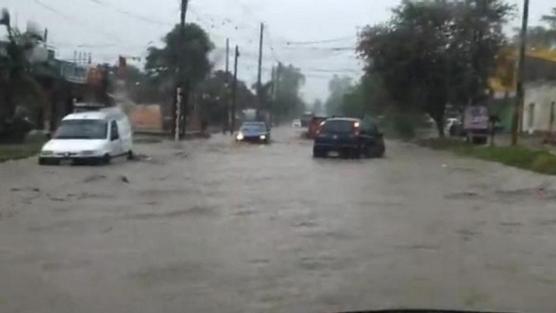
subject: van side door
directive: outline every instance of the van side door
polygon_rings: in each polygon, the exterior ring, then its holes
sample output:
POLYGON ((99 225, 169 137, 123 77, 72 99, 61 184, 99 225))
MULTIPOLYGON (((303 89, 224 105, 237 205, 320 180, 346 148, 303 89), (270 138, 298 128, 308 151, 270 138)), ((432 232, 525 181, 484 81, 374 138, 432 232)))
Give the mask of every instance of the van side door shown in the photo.
POLYGON ((133 150, 132 143, 133 140, 132 135, 132 131, 131 126, 128 119, 127 118, 123 118, 118 120, 119 133, 122 146, 122 153, 127 153, 133 150))
POLYGON ((117 156, 123 154, 123 150, 118 124, 114 119, 110 124, 110 154, 112 157, 117 156))

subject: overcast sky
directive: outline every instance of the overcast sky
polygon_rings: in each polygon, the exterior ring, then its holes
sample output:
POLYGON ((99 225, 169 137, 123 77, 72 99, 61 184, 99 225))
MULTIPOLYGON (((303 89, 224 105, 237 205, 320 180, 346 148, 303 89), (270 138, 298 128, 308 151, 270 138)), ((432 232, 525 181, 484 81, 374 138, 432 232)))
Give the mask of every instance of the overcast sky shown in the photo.
MULTIPOLYGON (((264 52, 264 80, 270 79, 270 69, 278 60, 287 63, 291 63, 301 68, 308 79, 302 93, 309 102, 319 97, 324 100, 327 96, 327 83, 334 73, 356 77, 361 75, 361 65, 350 48, 355 45, 357 30, 365 25, 379 23, 388 19, 390 12, 400 1, 393 0, 190 0, 190 8, 187 21, 199 23, 208 31, 217 48, 211 57, 217 69, 224 67, 224 54, 225 38, 230 38, 232 45, 239 45, 242 53, 239 70, 239 77, 252 83, 256 78, 259 23, 264 22, 266 26, 264 52), (306 43, 316 41, 322 43, 306 43)), ((49 29, 49 43, 56 48, 58 57, 71 60, 74 50, 92 53, 94 62, 104 62, 115 63, 118 55, 145 57, 147 46, 160 43, 160 39, 179 19, 179 0, 0 0, 0 7, 8 7, 21 29, 30 21, 49 29)), ((531 24, 537 24, 541 16, 549 12, 556 4, 555 0, 531 0, 531 24)), ((508 0, 512 3, 520 3, 520 0, 508 0)), ((520 21, 516 19, 513 23, 518 25, 520 21)))

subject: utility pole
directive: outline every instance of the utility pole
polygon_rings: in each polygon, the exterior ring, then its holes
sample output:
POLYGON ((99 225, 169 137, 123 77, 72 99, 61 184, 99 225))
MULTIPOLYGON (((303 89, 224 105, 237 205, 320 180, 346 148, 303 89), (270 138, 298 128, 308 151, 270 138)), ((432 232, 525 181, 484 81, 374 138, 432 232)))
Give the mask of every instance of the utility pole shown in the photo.
POLYGON ((268 116, 270 125, 273 125, 273 120, 272 111, 275 105, 276 76, 276 67, 272 66, 271 77, 271 82, 270 99, 268 105, 267 103, 268 116))
POLYGON ((232 119, 230 95, 230 82, 229 78, 230 74, 229 67, 230 42, 229 38, 228 37, 226 40, 226 46, 225 75, 225 99, 226 103, 225 108, 226 106, 225 127, 224 132, 228 131, 228 129, 232 135, 234 133, 233 132, 231 128, 232 123, 232 119))
MULTIPOLYGON (((279 62, 276 67, 273 67, 272 76, 272 101, 273 109, 277 109, 278 97, 280 87, 280 83, 281 69, 282 64, 279 62)), ((270 118, 271 120, 271 124, 274 119, 274 118, 273 114, 270 118)), ((270 113, 273 110, 269 110, 270 113)))
POLYGON ((176 91, 176 106, 175 117, 176 115, 174 134, 174 140, 176 143, 179 142, 180 138, 180 121, 182 114, 181 110, 182 104, 182 91, 181 87, 178 87, 176 91))
POLYGON ((188 5, 188 0, 181 0, 181 4, 180 19, 180 25, 182 29, 182 32, 185 28, 185 23, 187 11, 188 5))
POLYGON ((259 50, 258 66, 257 87, 257 97, 258 101, 257 106, 258 104, 257 111, 257 119, 259 119, 262 117, 260 116, 263 104, 262 97, 262 67, 263 51, 264 29, 264 23, 261 23, 260 27, 259 50))
POLYGON ((231 130, 232 134, 235 130, 235 121, 237 97, 237 84, 238 64, 238 60, 240 55, 239 50, 239 48, 236 44, 235 51, 234 72, 233 84, 232 89, 232 105, 231 116, 232 114, 231 130))
MULTIPOLYGON (((183 105, 187 103, 187 97, 189 93, 185 90, 184 82, 182 80, 182 76, 184 71, 183 66, 183 61, 178 59, 178 64, 176 84, 176 99, 175 104, 176 108, 173 111, 175 116, 174 117, 175 124, 174 131, 176 132, 174 135, 176 141, 180 141, 181 130, 184 129, 184 135, 185 133, 186 126, 187 125, 182 125, 182 119, 185 124, 183 105), (183 96, 185 92, 185 97, 183 96)), ((183 51, 183 47, 185 38, 185 26, 186 16, 188 5, 188 0, 181 0, 180 21, 180 36, 179 43, 180 51, 183 51)))
POLYGON ((276 101, 278 97, 280 88, 280 83, 282 68, 282 64, 280 61, 277 66, 277 68, 275 76, 274 96, 274 98, 275 102, 276 101))
POLYGON ((520 115, 523 107, 525 95, 524 83, 525 79, 526 59, 527 35, 529 12, 529 0, 524 0, 523 16, 520 37, 519 61, 518 65, 516 98, 513 115, 512 126, 512 146, 516 146, 518 144, 519 128, 519 121, 521 117, 520 115))

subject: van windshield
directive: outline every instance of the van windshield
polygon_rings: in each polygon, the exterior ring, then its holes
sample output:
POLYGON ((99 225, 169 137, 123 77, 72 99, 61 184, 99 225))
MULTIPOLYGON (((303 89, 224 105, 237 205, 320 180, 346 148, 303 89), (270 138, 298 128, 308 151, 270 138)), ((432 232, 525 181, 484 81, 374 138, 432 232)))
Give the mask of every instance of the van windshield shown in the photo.
POLYGON ((56 139, 107 139, 107 122, 103 120, 67 120, 62 122, 56 133, 54 137, 56 139))

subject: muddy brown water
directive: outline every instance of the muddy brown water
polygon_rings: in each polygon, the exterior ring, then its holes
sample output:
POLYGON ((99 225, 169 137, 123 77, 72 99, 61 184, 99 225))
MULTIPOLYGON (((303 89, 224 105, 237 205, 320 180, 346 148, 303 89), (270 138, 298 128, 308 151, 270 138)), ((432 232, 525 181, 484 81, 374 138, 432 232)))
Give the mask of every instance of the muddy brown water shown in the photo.
POLYGON ((107 167, 39 167, 34 159, 0 163, 0 312, 333 312, 405 307, 527 312, 556 312, 556 224, 555 179, 487 162, 465 159, 399 142, 389 142, 386 158, 377 160, 314 160, 311 156, 311 143, 301 139, 294 129, 275 128, 271 146, 235 144, 230 136, 215 135, 209 140, 190 140, 177 148, 170 142, 139 143, 136 152, 143 157, 133 162, 117 161, 107 167))

